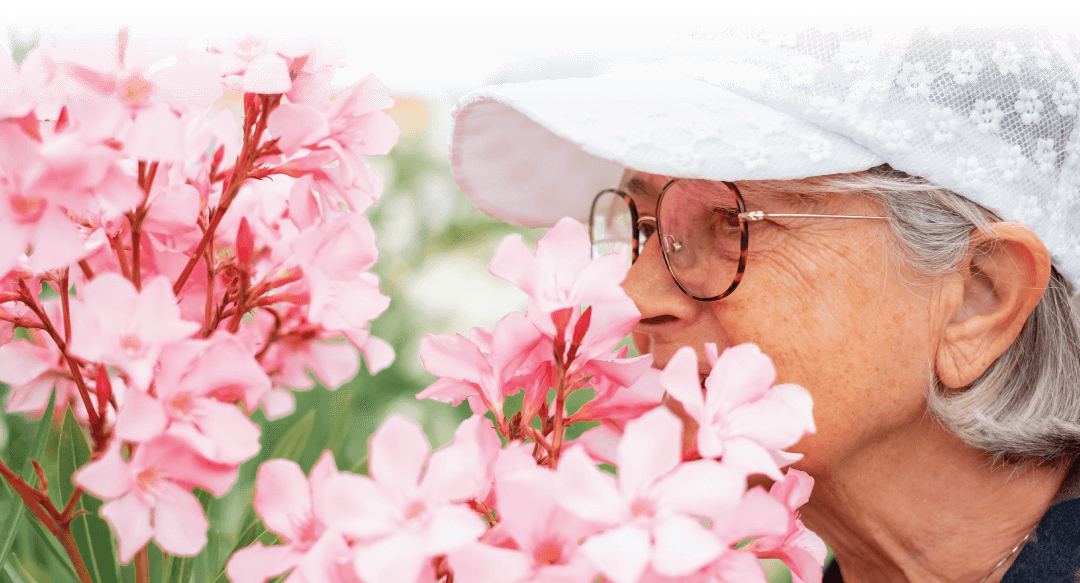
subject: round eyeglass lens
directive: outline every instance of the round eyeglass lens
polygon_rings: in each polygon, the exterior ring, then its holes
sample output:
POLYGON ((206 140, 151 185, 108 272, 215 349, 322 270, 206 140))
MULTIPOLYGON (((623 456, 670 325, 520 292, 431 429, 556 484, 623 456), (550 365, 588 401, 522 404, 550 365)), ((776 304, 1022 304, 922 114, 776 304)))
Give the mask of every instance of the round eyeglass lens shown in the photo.
POLYGON ((744 227, 738 219, 739 207, 735 194, 723 184, 681 180, 670 185, 663 195, 658 212, 659 236, 667 262, 672 274, 685 291, 698 298, 710 298, 725 293, 737 276, 742 247, 742 231, 744 227))
POLYGON ((590 227, 590 233, 592 244, 592 257, 597 258, 610 253, 616 252, 623 253, 629 263, 631 262, 634 243, 633 227, 634 219, 629 203, 617 192, 613 190, 601 192, 594 201, 591 212, 590 227))

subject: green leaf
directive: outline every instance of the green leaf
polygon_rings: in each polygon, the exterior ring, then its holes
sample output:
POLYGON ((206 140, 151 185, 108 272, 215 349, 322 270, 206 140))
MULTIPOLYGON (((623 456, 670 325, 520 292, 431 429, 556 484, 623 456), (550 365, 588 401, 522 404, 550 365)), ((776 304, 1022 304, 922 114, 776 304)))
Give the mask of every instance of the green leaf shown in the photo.
POLYGON ((325 448, 335 453, 340 449, 345 440, 346 434, 350 425, 352 409, 356 391, 346 387, 342 387, 339 392, 335 393, 331 398, 331 416, 336 415, 338 418, 328 436, 325 448), (339 402, 344 399, 344 404, 339 402), (345 397, 341 397, 344 392, 345 397))
POLYGON ((42 526, 38 520, 31 520, 28 523, 35 532, 56 564, 61 565, 69 576, 69 581, 78 581, 78 577, 75 571, 70 559, 57 539, 42 526))
POLYGON ((283 458, 298 462, 306 447, 315 421, 315 410, 309 410, 307 414, 287 431, 278 442, 272 451, 270 458, 283 458))
POLYGON ((170 555, 166 563, 165 570, 165 577, 164 581, 167 583, 188 583, 190 582, 194 565, 194 557, 183 557, 170 555))
MULTIPOLYGON (((238 539, 229 553, 229 558, 239 550, 253 544, 267 530, 259 521, 253 521, 245 530, 238 539)), ((219 573, 212 583, 227 582, 228 580, 225 571, 225 565, 222 565, 219 573)))
POLYGON ((165 556, 159 547, 155 543, 151 542, 147 547, 148 580, 151 582, 157 582, 164 581, 164 576, 165 556))
MULTIPOLYGON (((107 524, 98 514, 102 502, 88 495, 83 495, 76 508, 88 511, 71 522, 70 527, 80 554, 92 578, 95 583, 117 583, 119 579, 118 567, 112 534, 107 524)), ((72 478, 76 471, 90 461, 91 449, 82 430, 69 407, 66 412, 62 428, 58 454, 59 489, 63 503, 67 502, 75 488, 72 478)))
MULTIPOLYGON (((56 393, 54 388, 43 416, 36 429, 26 458, 23 463, 19 473, 25 479, 30 479, 32 472, 31 460, 40 458, 45 446, 51 426, 51 422, 55 405, 56 393)), ((3 526, 4 537, 0 545, 0 568, 4 565, 9 555, 17 533, 21 527, 25 514, 25 507, 21 500, 13 504, 14 510, 8 517, 3 526)))

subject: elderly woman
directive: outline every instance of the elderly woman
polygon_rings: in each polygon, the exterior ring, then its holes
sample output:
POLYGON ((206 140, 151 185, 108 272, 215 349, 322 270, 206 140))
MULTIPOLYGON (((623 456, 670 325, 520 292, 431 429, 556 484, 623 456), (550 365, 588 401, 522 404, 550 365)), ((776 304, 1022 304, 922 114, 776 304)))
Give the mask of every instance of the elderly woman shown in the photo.
POLYGON ((700 37, 692 58, 678 58, 592 77, 499 85, 476 91, 458 103, 450 153, 456 179, 479 209, 522 225, 549 224, 562 215, 590 218, 597 249, 628 244, 635 259, 624 286, 643 314, 633 339, 661 368, 680 346, 694 347, 705 364, 704 344, 756 343, 775 360, 780 382, 796 382, 812 392, 818 431, 795 448, 806 456, 796 465, 817 480, 802 519, 836 551, 826 581, 1077 581, 1080 577, 1080 493, 1075 477, 1080 443, 1080 318, 1069 300, 1080 276, 1080 146, 1077 43, 1043 31, 966 31, 885 36, 866 31, 801 34, 765 40, 700 37))

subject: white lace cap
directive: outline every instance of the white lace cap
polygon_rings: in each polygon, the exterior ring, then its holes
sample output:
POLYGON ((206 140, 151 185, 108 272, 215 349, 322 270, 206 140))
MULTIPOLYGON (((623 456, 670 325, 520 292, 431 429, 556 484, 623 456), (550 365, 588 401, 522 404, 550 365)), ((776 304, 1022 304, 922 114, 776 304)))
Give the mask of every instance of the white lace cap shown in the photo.
POLYGON ((1075 36, 1046 29, 965 29, 898 34, 863 29, 833 32, 809 30, 784 38, 718 36, 724 42, 694 47, 694 55, 594 77, 487 86, 462 97, 455 110, 450 152, 453 175, 463 191, 480 210, 516 224, 531 226, 551 224, 564 214, 586 220, 591 199, 600 189, 616 186, 624 167, 669 176, 715 180, 791 179, 864 170, 887 162, 896 169, 922 177, 992 209, 1005 219, 1030 225, 1047 246, 1057 267, 1074 285, 1080 282, 1080 233, 1072 224, 1080 219, 1080 131, 1076 131, 1080 106, 1080 45, 1075 36))

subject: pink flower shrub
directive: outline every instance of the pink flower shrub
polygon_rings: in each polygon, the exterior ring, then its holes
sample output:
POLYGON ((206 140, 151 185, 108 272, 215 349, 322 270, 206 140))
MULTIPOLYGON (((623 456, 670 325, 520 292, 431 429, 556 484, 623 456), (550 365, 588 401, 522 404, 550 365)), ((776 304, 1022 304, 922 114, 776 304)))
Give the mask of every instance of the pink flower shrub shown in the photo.
MULTIPOLYGON (((193 556, 207 544, 209 524, 194 489, 222 497, 236 481, 241 465, 260 452, 260 429, 248 416, 259 408, 271 419, 296 408, 291 391, 311 389, 317 381, 334 390, 358 373, 362 355, 371 373, 389 366, 395 352, 368 327, 390 304, 371 270, 379 257, 373 228, 361 213, 379 199, 383 183, 363 158, 388 152, 400 134, 385 109, 394 105, 388 88, 371 76, 331 97, 330 80, 341 56, 319 41, 220 41, 204 47, 151 46, 122 32, 116 42, 67 48, 41 43, 20 65, 0 60, 0 82, 11 99, 0 104, 0 346, 0 382, 10 383, 8 409, 40 414, 55 388, 59 410, 71 405, 90 438, 92 457, 72 478, 79 488, 57 508, 44 484, 37 488, 3 466, 3 476, 63 546, 82 581, 89 578, 70 530, 82 491, 106 501, 99 512, 116 534, 120 561, 146 565, 150 540, 168 555, 193 556), (243 93, 243 119, 211 106, 230 90, 243 93)), ((754 346, 702 347, 712 368, 702 388, 693 347, 681 349, 662 371, 652 368, 652 355, 632 356, 620 343, 641 316, 620 285, 628 270, 625 256, 592 257, 585 226, 563 218, 529 250, 519 235, 503 240, 489 270, 528 294, 527 311, 510 313, 489 330, 424 338, 419 356, 437 380, 417 396, 455 404, 468 400, 474 415, 460 425, 452 442, 433 451, 417 423, 391 415, 370 438, 369 477, 338 470, 331 453, 324 453, 307 477, 295 462, 272 458, 259 467, 253 504, 263 523, 282 543, 241 548, 227 561, 226 574, 235 583, 257 583, 285 575, 290 582, 381 583, 670 582, 765 581, 757 558, 780 558, 790 565, 798 581, 819 581, 825 546, 799 521, 798 508, 808 500, 813 479, 787 466, 799 458, 786 450, 814 429, 811 397, 796 385, 777 385, 771 361, 754 346), (776 481, 770 490, 747 488, 747 477, 759 473, 776 481), (686 420, 664 407, 665 393, 682 404, 686 420), (693 446, 684 447, 685 423, 698 424, 693 446), (508 410, 507 397, 521 392, 521 410, 508 410)))
POLYGON ((101 513, 109 522, 118 538, 120 560, 127 563, 149 540, 154 539, 164 551, 179 555, 195 555, 205 546, 208 524, 200 504, 190 490, 198 486, 217 496, 225 495, 237 478, 237 467, 208 461, 187 447, 182 441, 171 436, 162 436, 139 445, 129 462, 122 457, 120 441, 116 440, 99 460, 87 464, 74 476, 74 482, 94 495, 109 500, 101 509, 101 513))
MULTIPOLYGON (((385 109, 394 105, 387 88, 371 76, 331 99, 329 80, 344 61, 322 41, 223 41, 204 47, 132 37, 124 30, 111 42, 83 42, 71 47, 41 41, 17 67, 5 54, 0 65, 6 100, 0 107, 0 348, 0 382, 11 384, 7 410, 41 414, 55 388, 58 416, 70 405, 87 428, 93 459, 74 475, 79 489, 59 507, 17 475, 8 479, 41 521, 72 550, 71 520, 82 490, 107 501, 100 511, 118 537, 120 561, 129 562, 153 539, 166 554, 195 555, 206 545, 208 523, 193 488, 222 497, 235 482, 240 465, 260 453, 260 429, 248 416, 261 406, 268 417, 282 416, 294 407, 290 391, 314 387, 312 375, 332 389, 355 376, 363 353, 372 372, 387 367, 395 356, 388 343, 371 335, 367 326, 389 306, 371 270, 378 258, 373 229, 360 212, 378 200, 382 184, 363 158, 388 152, 400 134, 385 109), (243 93, 242 119, 215 105, 229 90, 243 93), (45 300, 42 285, 56 293, 45 300)), ((72 552, 73 567, 82 576, 82 557, 72 552)))

